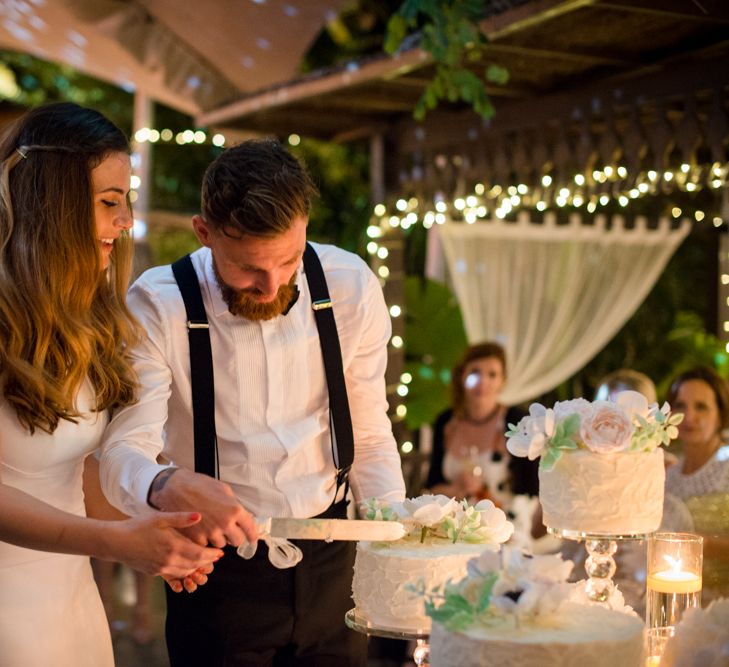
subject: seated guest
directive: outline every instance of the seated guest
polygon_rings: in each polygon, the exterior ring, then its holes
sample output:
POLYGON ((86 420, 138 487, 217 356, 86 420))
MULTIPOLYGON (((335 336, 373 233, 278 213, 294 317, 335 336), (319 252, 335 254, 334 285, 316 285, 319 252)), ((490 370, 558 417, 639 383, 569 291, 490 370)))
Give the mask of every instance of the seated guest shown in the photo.
POLYGON ((631 369, 621 368, 603 377, 598 386, 595 395, 595 400, 613 400, 618 393, 628 390, 637 391, 645 396, 649 404, 656 402, 657 398, 656 389, 652 380, 646 375, 642 373, 631 369))
POLYGON ((472 501, 487 497, 502 505, 514 494, 538 495, 537 461, 513 457, 507 451, 505 433, 509 424, 517 424, 524 413, 516 408, 509 408, 499 403, 499 394, 506 380, 506 363, 504 349, 496 343, 486 342, 469 346, 459 364, 452 370, 452 407, 437 416, 433 429, 433 446, 426 485, 431 492, 472 501))
POLYGON ((704 535, 704 565, 702 602, 706 603, 715 597, 729 595, 729 447, 726 442, 725 431, 729 425, 729 389, 726 381, 710 368, 698 367, 681 374, 672 382, 667 399, 674 413, 684 413, 684 418, 679 427, 679 443, 682 447, 677 463, 667 469, 666 493, 684 501, 691 515, 695 532, 704 535))

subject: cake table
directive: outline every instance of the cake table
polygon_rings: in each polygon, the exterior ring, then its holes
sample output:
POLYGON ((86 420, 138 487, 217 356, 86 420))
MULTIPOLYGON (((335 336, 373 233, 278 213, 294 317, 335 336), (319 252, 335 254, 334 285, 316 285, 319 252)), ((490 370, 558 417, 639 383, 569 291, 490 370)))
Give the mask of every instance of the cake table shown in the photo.
POLYGON ((357 614, 355 609, 352 609, 345 614, 345 624, 350 628, 358 632, 369 635, 392 639, 397 639, 409 641, 413 639, 416 643, 416 647, 413 653, 413 661, 419 667, 428 667, 429 663, 429 633, 425 632, 409 631, 377 625, 372 623, 360 614, 357 614))

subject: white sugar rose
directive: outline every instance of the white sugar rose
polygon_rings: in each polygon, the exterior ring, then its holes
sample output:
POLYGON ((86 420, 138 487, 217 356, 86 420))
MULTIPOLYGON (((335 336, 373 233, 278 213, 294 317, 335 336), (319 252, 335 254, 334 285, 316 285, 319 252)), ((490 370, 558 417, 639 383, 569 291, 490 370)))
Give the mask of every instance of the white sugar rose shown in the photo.
POLYGON ((630 447, 633 428, 629 417, 622 408, 610 402, 604 401, 597 401, 592 404, 591 412, 581 420, 580 431, 580 437, 587 448, 596 453, 610 453, 624 451, 630 447))
POLYGON ((564 419, 572 414, 578 414, 581 419, 591 412, 591 403, 582 397, 574 399, 557 402, 554 407, 554 412, 556 421, 560 422, 564 419))
POLYGON ((424 495, 419 497, 403 501, 402 506, 406 514, 400 517, 401 521, 405 523, 415 523, 422 526, 432 527, 438 524, 446 517, 455 514, 459 507, 459 503, 455 499, 442 495, 424 495))

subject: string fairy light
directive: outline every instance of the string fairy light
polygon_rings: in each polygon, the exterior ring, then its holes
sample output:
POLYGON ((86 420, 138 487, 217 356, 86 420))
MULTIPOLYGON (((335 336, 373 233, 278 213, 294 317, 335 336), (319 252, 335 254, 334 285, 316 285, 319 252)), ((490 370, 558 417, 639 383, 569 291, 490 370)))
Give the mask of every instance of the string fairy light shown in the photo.
POLYGON ((210 133, 200 129, 194 129, 190 128, 176 132, 168 128, 160 130, 146 127, 142 127, 135 132, 134 137, 134 141, 138 143, 175 143, 179 145, 194 144, 200 145, 209 143, 217 147, 224 147, 227 141, 225 135, 221 133, 210 133))
MULTIPOLYGON (((388 264, 390 254, 384 244, 388 235, 400 229, 406 231, 418 223, 426 229, 452 221, 474 224, 494 216, 502 220, 512 217, 523 211, 545 212, 549 209, 585 211, 591 214, 612 205, 623 209, 647 197, 668 196, 672 193, 686 193, 691 197, 703 190, 715 191, 729 186, 729 162, 721 163, 716 162, 708 167, 684 163, 674 169, 648 170, 632 176, 625 165, 608 165, 566 178, 547 173, 538 178, 536 188, 523 183, 476 183, 471 193, 455 197, 449 201, 439 192, 430 201, 400 196, 389 206, 382 202, 376 205, 366 233, 368 238, 367 251, 375 261, 377 274, 383 287, 392 276, 388 264)), ((680 207, 674 199, 669 212, 675 220, 687 215, 700 224, 711 224, 718 229, 729 221, 728 217, 710 214, 698 207, 693 209, 682 200, 680 207)), ((721 257, 724 269, 721 273, 720 290, 726 300, 721 319, 723 331, 729 336, 729 238, 721 257)), ((408 374, 404 374, 394 388, 392 399, 394 420, 403 420, 407 414, 408 374)), ((391 319, 402 315, 402 304, 388 303, 391 319)), ((390 346, 399 352, 405 343, 400 336, 392 336, 390 346)), ((407 452, 403 443, 400 451, 407 452)), ((725 346, 729 354, 729 341, 725 346)))

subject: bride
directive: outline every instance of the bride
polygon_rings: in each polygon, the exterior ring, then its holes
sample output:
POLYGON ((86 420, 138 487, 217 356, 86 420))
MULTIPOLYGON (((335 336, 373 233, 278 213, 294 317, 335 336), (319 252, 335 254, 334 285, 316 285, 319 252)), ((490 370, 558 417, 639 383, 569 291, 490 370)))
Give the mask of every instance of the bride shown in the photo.
POLYGON ((136 383, 126 353, 140 334, 125 305, 123 297, 130 271, 132 242, 127 233, 132 224, 129 200, 130 165, 128 144, 122 132, 99 113, 68 103, 34 108, 11 127, 0 142, 0 520, 0 664, 6 667, 37 665, 108 667, 114 663, 106 617, 93 579, 88 556, 125 562, 136 569, 165 576, 175 591, 201 583, 222 551, 197 545, 177 531, 200 521, 199 513, 153 513, 141 519, 114 521, 85 518, 85 492, 91 513, 97 513, 96 494, 81 486, 85 460, 97 448, 111 408, 134 402, 136 383))

